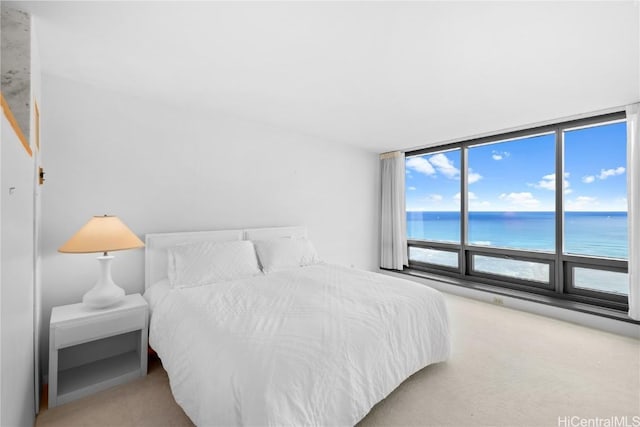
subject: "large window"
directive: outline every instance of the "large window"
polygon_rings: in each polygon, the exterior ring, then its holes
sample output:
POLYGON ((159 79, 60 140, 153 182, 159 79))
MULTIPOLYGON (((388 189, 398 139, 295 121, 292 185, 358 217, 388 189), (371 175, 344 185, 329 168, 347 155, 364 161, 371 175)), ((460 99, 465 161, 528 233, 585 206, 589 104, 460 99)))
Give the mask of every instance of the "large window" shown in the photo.
POLYGON ((555 140, 553 132, 516 139, 468 147, 468 160, 469 168, 477 172, 475 178, 469 179, 468 201, 469 223, 468 244, 473 245, 545 251, 553 251, 555 247, 555 140))
POLYGON ((473 279, 477 281, 622 309, 626 309, 628 289, 627 261, 626 144, 626 122, 623 112, 569 122, 407 153, 406 162, 406 188, 409 261, 412 268, 473 279))
POLYGON ((412 239, 460 243, 460 149, 435 152, 427 154, 410 157, 406 159, 406 176, 407 229, 408 237, 412 239))
POLYGON ((563 132, 564 148, 564 169, 573 182, 572 191, 565 194, 564 213, 564 253, 610 258, 627 259, 627 222, 626 149, 626 123, 621 121, 611 123, 566 130, 563 132))

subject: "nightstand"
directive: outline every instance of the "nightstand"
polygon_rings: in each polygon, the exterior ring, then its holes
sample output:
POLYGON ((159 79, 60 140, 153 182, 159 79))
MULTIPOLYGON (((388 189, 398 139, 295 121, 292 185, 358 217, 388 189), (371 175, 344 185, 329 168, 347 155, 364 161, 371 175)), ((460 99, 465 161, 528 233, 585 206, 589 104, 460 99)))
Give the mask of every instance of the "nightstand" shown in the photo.
POLYGON ((117 305, 104 309, 92 309, 81 303, 52 308, 50 323, 49 365, 49 408, 65 403, 145 375, 147 371, 148 308, 145 300, 140 294, 126 295, 124 300, 117 305))

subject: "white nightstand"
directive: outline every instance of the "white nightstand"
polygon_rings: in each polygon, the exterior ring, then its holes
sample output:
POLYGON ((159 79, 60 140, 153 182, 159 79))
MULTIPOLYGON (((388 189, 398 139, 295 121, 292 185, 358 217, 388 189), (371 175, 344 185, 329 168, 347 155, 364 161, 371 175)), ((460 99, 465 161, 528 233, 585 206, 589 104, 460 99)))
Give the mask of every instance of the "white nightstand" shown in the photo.
POLYGON ((126 295, 124 300, 116 306, 104 309, 91 309, 81 303, 52 308, 50 323, 49 366, 49 408, 62 404, 130 380, 145 375, 147 370, 148 307, 144 298, 140 294, 126 295))

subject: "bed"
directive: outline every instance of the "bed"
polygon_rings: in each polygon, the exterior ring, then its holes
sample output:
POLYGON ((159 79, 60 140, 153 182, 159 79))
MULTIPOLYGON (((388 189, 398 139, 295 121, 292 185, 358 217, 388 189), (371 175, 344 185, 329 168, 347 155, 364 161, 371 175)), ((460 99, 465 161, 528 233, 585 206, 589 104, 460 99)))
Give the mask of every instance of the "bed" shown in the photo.
POLYGON ((146 235, 145 292, 151 311, 149 343, 159 356, 167 373, 175 400, 197 426, 253 425, 258 426, 305 425, 339 426, 355 424, 410 375, 430 364, 445 361, 450 351, 448 320, 443 296, 434 289, 406 280, 320 262, 302 226, 277 228, 153 234, 146 235))

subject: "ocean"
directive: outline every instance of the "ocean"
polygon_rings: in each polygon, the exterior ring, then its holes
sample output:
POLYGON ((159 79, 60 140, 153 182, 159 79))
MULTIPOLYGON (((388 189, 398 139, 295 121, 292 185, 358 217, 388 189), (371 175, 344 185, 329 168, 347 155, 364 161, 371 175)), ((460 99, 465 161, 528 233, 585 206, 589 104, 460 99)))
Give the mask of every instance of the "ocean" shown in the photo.
MULTIPOLYGON (((549 252, 555 252, 555 212, 469 212, 468 243, 472 245, 549 252)), ((627 212, 566 212, 564 220, 564 253, 628 260, 627 223, 627 212)), ((407 212, 407 232, 410 239, 460 243, 460 212, 407 212)), ((478 256, 475 264, 478 270, 516 278, 544 282, 548 282, 549 272, 547 264, 478 256)), ((628 274, 584 268, 574 268, 574 286, 623 295, 628 295, 628 274)), ((457 266, 457 256, 449 252, 416 248, 410 248, 410 259, 453 267, 457 266)))
MULTIPOLYGON (((469 244, 483 246, 540 251, 551 252, 555 251, 555 212, 469 212, 469 244)), ((565 232, 564 253, 622 259, 628 259, 627 224, 627 212, 566 212, 564 220, 565 232)), ((460 212, 428 212, 408 211, 407 216, 407 232, 410 239, 460 243, 460 212)))

